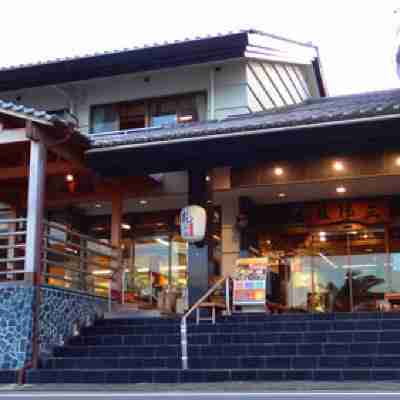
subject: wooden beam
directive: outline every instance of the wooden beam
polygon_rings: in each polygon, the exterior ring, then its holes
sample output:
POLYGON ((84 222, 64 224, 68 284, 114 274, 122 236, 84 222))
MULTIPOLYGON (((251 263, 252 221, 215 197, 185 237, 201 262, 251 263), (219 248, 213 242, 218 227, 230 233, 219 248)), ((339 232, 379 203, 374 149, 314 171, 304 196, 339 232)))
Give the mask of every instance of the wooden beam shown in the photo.
POLYGON ((43 142, 50 151, 56 154, 65 160, 73 162, 83 168, 85 168, 84 155, 84 148, 80 148, 79 146, 75 146, 70 143, 69 134, 71 133, 64 129, 60 128, 65 138, 56 137, 53 133, 58 132, 55 127, 51 129, 34 124, 29 121, 28 120, 26 128, 27 137, 33 140, 39 140, 43 142))
MULTIPOLYGON (((47 176, 54 175, 63 175, 69 173, 78 173, 82 172, 86 173, 91 172, 86 169, 84 170, 79 166, 73 163, 61 161, 59 162, 52 162, 47 164, 46 170, 47 176)), ((28 166, 22 166, 7 168, 0 168, 0 180, 24 179, 28 177, 28 166)))
POLYGON ((27 138, 25 129, 21 128, 17 129, 2 129, 3 126, 0 122, 0 145, 14 143, 26 142, 30 139, 27 138))

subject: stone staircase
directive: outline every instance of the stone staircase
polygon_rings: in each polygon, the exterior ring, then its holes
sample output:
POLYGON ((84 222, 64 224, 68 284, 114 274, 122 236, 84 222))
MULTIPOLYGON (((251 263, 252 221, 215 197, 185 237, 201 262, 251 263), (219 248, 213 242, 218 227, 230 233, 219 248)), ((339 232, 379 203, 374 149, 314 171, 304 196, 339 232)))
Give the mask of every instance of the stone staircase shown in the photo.
POLYGON ((181 370, 179 319, 146 318, 124 319, 106 319, 97 321, 95 325, 84 329, 81 335, 70 339, 66 346, 55 349, 53 357, 43 361, 40 369, 27 371, 27 383, 165 383, 233 381, 334 380, 400 380, 400 313, 337 313, 333 314, 288 314, 284 315, 242 314, 219 318, 215 326, 205 322, 197 326, 191 321, 188 326, 189 370, 181 370))

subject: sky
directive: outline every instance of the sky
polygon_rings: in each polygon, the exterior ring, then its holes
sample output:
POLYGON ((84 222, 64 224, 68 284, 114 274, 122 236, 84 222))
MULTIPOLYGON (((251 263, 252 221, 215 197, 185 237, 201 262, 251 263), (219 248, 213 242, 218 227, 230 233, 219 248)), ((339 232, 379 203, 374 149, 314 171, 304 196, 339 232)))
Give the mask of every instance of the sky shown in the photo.
POLYGON ((0 47, 0 66, 5 66, 104 51, 191 37, 233 30, 252 28, 302 41, 311 42, 319 47, 324 72, 330 96, 400 87, 400 80, 397 76, 394 56, 398 40, 396 34, 400 26, 400 12, 395 12, 400 6, 400 0, 184 0, 115 0, 111 1, 99 0, 20 0, 16 1, 2 1, 0 9, 1 22, 0 47))

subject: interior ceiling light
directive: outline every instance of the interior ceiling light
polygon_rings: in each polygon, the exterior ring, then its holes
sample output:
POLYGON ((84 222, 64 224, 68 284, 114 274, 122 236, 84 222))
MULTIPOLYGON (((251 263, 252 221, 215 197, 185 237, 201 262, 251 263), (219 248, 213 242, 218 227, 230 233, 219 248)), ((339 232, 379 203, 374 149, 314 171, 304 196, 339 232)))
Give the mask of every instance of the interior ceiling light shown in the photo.
POLYGON ((75 179, 74 175, 72 174, 67 174, 65 177, 66 182, 73 182, 75 179))
POLYGON ((334 170, 339 172, 344 170, 344 166, 343 162, 339 161, 335 161, 333 164, 333 168, 334 170))
POLYGON ((340 186, 336 188, 336 192, 340 194, 346 193, 347 189, 343 186, 340 186))
POLYGON ((125 230, 129 230, 131 229, 131 225, 124 223, 122 225, 121 223, 121 228, 125 230))
POLYGON ((281 198, 285 198, 287 196, 286 193, 285 193, 282 192, 278 194, 278 197, 281 198))
POLYGON ((319 240, 322 242, 326 242, 327 240, 326 236, 320 236, 319 240))
POLYGON ((95 208, 100 208, 103 206, 99 203, 96 203, 95 206, 95 208))
POLYGON ((326 232, 322 231, 320 231, 319 234, 319 236, 326 236, 326 232))
POLYGON ((279 176, 283 175, 284 172, 282 168, 280 167, 276 167, 274 170, 274 174, 277 176, 279 176))
POLYGON ((143 199, 138 202, 142 205, 146 205, 148 202, 149 201, 143 199))
POLYGON ((396 165, 399 166, 400 166, 400 157, 397 157, 395 161, 396 165))

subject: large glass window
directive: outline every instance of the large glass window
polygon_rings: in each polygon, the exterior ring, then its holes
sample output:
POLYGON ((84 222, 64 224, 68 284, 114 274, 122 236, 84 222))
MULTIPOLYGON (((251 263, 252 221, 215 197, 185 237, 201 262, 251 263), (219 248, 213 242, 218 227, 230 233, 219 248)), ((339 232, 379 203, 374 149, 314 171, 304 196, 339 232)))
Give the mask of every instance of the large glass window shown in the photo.
MULTIPOLYGON (((291 310, 301 309, 309 311, 324 312, 368 311, 379 309, 379 305, 385 299, 385 293, 400 291, 400 273, 396 265, 400 263, 397 251, 389 254, 388 249, 389 241, 384 227, 368 227, 357 224, 356 228, 346 229, 341 225, 325 227, 302 234, 269 234, 267 239, 260 241, 268 242, 268 246, 261 245, 264 256, 280 254, 284 272, 280 271, 276 278, 280 283, 277 287, 280 292, 277 296, 272 289, 270 300, 286 305, 291 310)), ((397 246, 394 229, 393 247, 397 246)))

